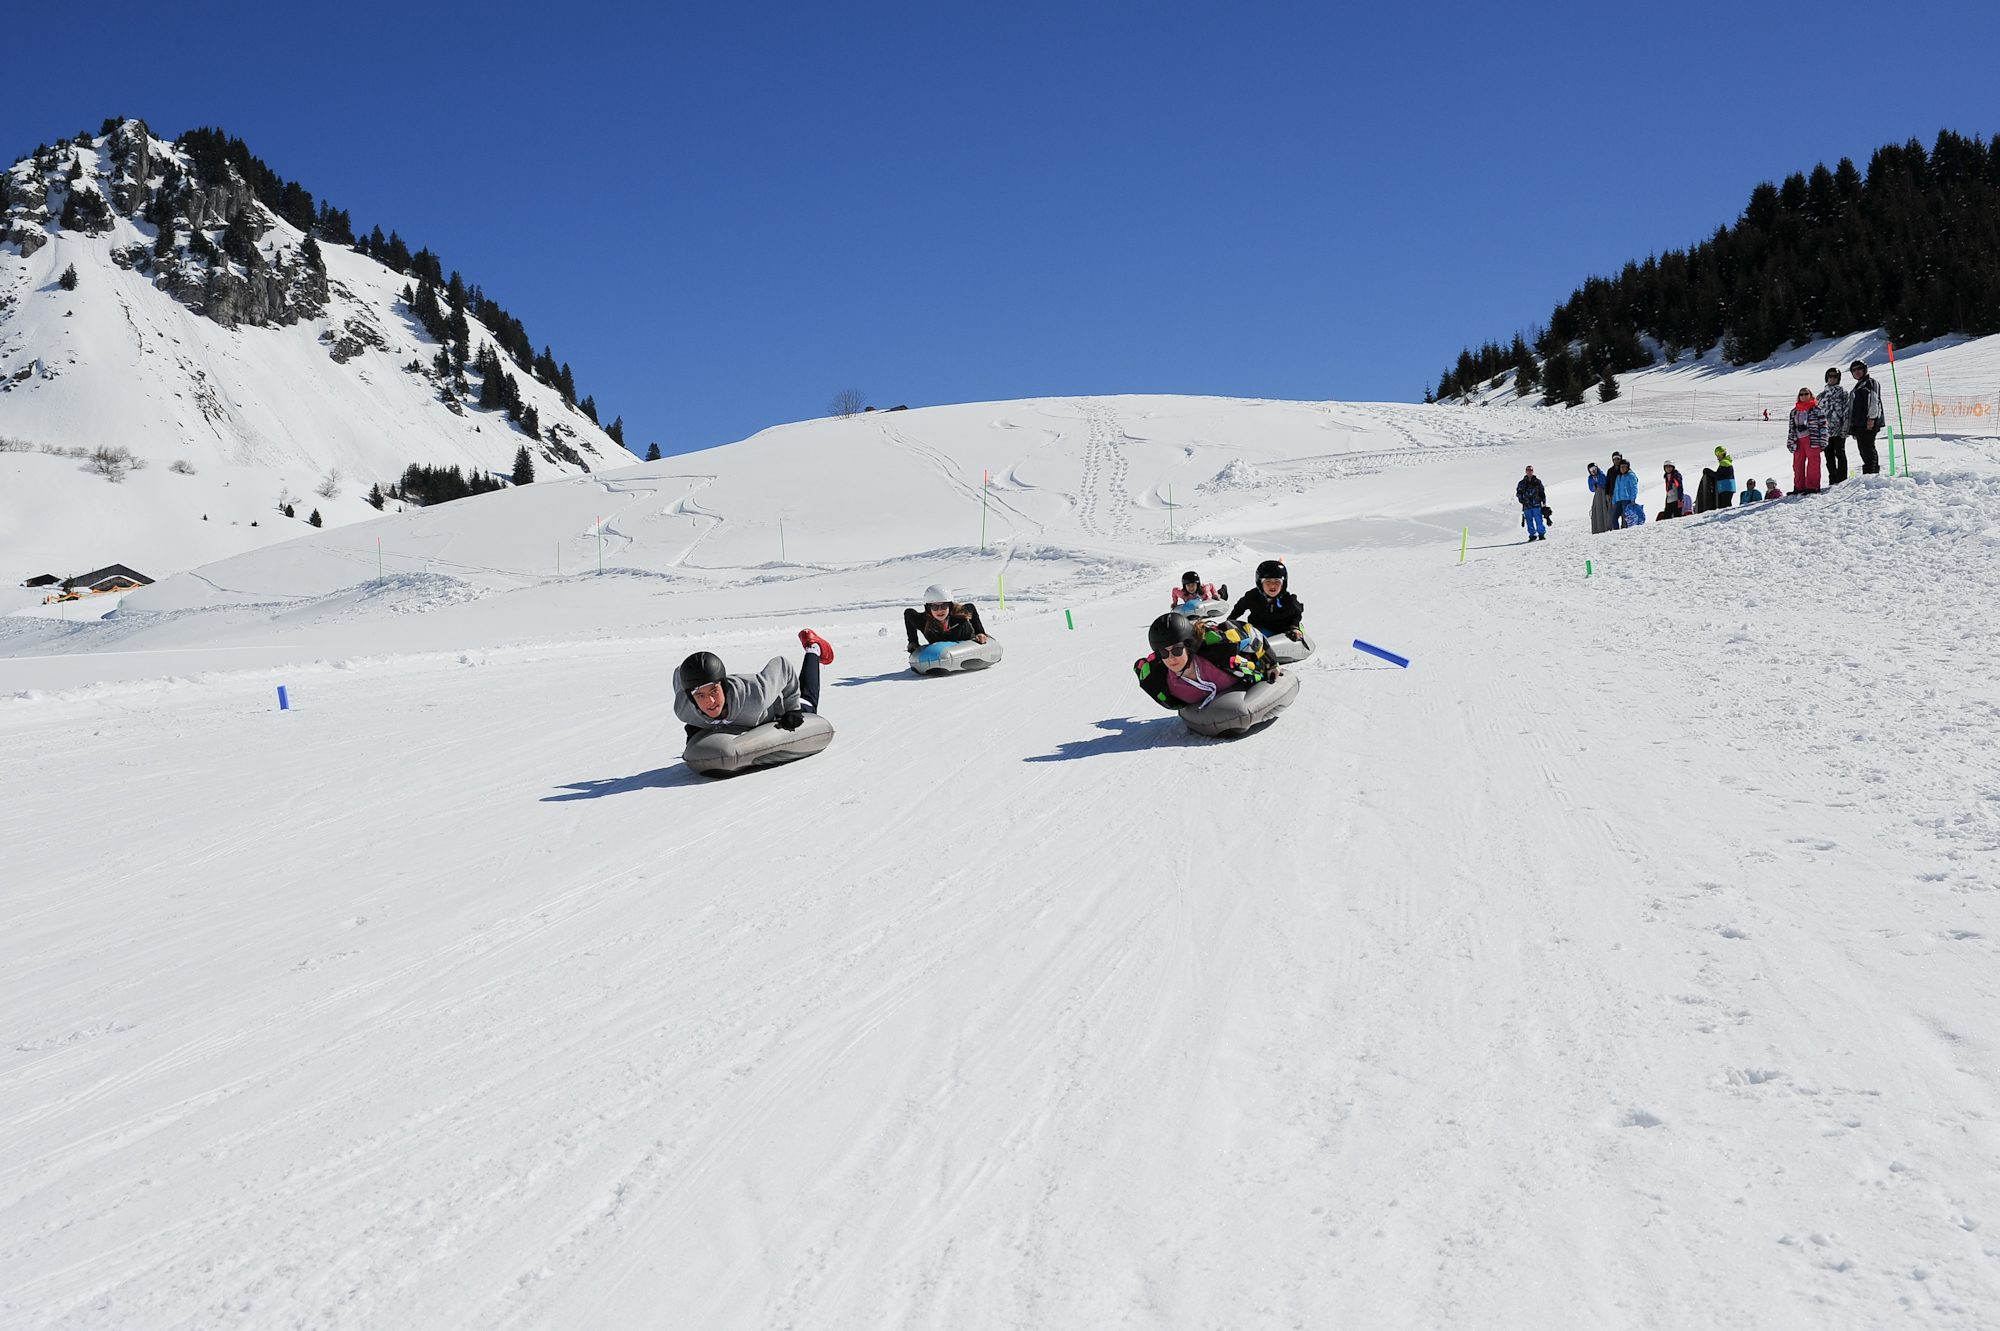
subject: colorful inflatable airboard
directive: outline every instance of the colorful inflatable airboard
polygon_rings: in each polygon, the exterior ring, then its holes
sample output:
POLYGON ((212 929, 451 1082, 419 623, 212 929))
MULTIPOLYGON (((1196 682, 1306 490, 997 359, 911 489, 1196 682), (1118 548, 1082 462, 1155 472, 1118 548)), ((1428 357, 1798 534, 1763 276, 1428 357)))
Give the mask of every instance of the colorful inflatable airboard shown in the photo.
POLYGON ((923 646, 909 656, 911 669, 918 673, 949 673, 982 670, 998 663, 1003 657, 1003 649, 998 639, 990 637, 984 645, 973 641, 929 643, 923 646))

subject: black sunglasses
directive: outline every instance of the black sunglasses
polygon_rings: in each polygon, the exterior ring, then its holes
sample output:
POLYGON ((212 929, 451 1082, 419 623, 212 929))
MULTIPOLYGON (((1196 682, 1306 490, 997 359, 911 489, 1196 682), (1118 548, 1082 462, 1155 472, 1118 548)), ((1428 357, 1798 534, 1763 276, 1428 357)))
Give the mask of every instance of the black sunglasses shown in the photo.
POLYGON ((1186 654, 1189 649, 1185 644, 1174 644, 1165 646, 1160 649, 1161 658, 1175 657, 1186 654))

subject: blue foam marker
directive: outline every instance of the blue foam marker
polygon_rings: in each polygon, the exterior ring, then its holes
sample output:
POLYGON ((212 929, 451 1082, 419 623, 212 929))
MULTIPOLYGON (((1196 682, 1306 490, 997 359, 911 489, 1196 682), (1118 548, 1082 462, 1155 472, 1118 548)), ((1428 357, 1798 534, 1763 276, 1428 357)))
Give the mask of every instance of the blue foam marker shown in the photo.
POLYGON ((1356 649, 1385 660, 1401 668, 1408 668, 1410 664, 1409 659, 1356 638, 1352 645, 1356 649))
POLYGON ((277 693, 280 710, 289 710, 289 704, 287 690, 286 686, 277 686, 277 693))
POLYGON ((918 662, 929 664, 941 660, 946 651, 957 644, 952 642, 935 642, 923 645, 915 654, 914 659, 918 662))

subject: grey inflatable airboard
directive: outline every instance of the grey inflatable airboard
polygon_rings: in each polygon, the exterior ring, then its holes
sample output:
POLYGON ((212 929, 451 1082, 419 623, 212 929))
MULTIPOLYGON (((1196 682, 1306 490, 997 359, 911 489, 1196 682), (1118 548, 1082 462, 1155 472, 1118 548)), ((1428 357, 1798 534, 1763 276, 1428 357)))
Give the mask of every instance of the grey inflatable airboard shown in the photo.
POLYGON ((981 670, 999 662, 1004 654, 1000 642, 990 636, 984 645, 971 641, 930 643, 921 647, 909 657, 911 669, 919 673, 942 673, 981 670))
POLYGON ((1293 701, 1299 688, 1298 676, 1287 671, 1276 680, 1253 685, 1250 689, 1230 692, 1215 698, 1204 708, 1189 706, 1181 708, 1179 714, 1188 729, 1204 736, 1219 737, 1241 734, 1273 718, 1293 701))
POLYGON ((683 753, 684 763, 703 776, 724 776, 785 763, 815 754, 827 747, 835 732, 829 721, 815 713, 807 713, 798 730, 785 731, 772 722, 741 732, 711 731, 690 739, 683 753))

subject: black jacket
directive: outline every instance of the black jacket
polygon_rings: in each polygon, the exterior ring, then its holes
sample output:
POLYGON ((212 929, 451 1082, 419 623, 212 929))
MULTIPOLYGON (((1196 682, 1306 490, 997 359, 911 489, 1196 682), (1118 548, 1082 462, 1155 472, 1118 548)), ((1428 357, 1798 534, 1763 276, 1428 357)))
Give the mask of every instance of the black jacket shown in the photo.
POLYGON ((1266 635, 1284 634, 1301 627, 1304 606, 1286 587, 1274 598, 1265 596, 1260 586, 1254 585, 1240 597, 1228 614, 1230 620, 1249 623, 1266 635))
POLYGON ((1517 484, 1516 497, 1523 509, 1542 507, 1546 505, 1546 495, 1545 488, 1539 477, 1524 476, 1517 484))
POLYGON ((940 629, 935 620, 923 609, 905 608, 904 615, 907 639, 906 652, 918 650, 920 633, 924 643, 972 641, 976 636, 987 634, 974 603, 954 603, 944 627, 940 629))

